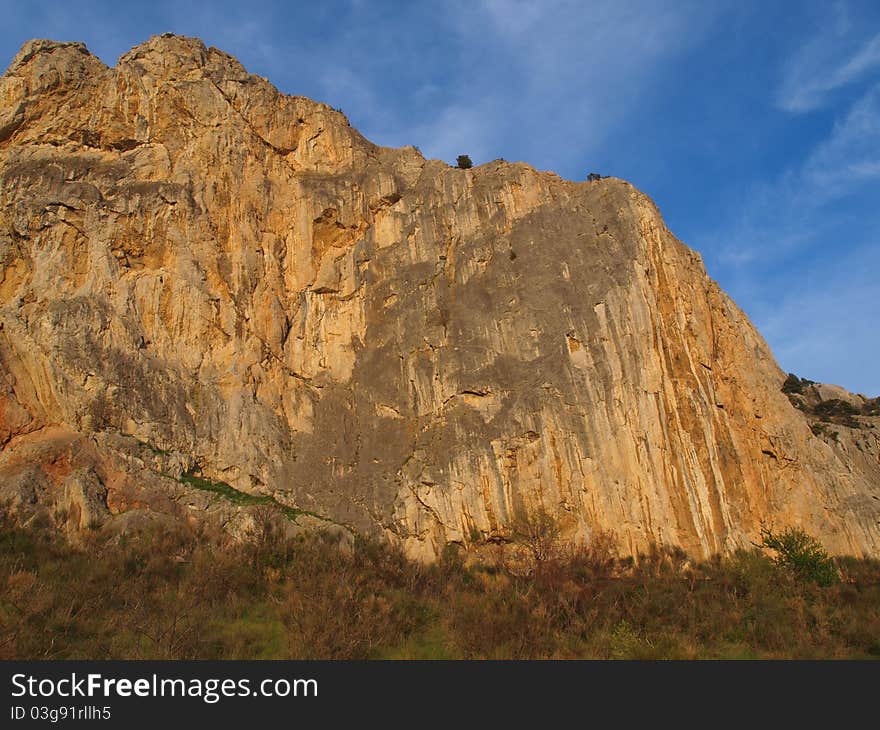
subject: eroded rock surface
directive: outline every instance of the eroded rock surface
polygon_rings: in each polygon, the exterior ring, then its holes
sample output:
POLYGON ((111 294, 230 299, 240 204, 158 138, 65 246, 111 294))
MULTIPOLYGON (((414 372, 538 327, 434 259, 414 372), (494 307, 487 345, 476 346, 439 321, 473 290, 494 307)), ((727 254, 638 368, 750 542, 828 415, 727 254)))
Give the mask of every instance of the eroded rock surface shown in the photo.
POLYGON ((10 498, 36 502, 41 489, 83 524, 140 509, 192 517, 211 507, 184 476, 191 473, 350 529, 385 536, 428 560, 448 542, 506 540, 520 515, 545 509, 572 539, 610 530, 631 553, 657 541, 702 556, 748 544, 763 525, 802 525, 835 552, 880 555, 880 461, 874 417, 866 417, 862 447, 812 431, 810 420, 780 391, 785 376, 746 317, 706 274, 699 256, 670 234, 651 200, 621 179, 576 184, 522 164, 497 162, 462 171, 423 157, 415 148, 387 149, 368 143, 337 110, 304 98, 285 96, 230 57, 195 40, 163 35, 136 47, 110 69, 80 45, 35 40, 25 45, 0 82, 0 490, 10 498))

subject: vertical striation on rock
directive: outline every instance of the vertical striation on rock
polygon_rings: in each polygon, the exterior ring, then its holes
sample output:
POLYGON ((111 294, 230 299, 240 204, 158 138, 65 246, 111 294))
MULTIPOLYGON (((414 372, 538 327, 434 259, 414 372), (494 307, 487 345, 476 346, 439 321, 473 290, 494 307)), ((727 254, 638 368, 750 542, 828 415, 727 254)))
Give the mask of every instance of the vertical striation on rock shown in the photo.
POLYGON ((880 463, 875 416, 864 416, 847 438, 825 438, 780 390, 785 377, 748 319, 705 273, 700 257, 670 234, 652 201, 623 180, 573 183, 522 164, 498 162, 463 171, 423 157, 415 148, 387 149, 368 143, 338 111, 305 98, 285 96, 229 56, 194 39, 163 35, 133 49, 109 69, 81 44, 30 41, 0 80, 0 492, 25 504, 52 494, 98 520, 172 503, 180 516, 205 508, 180 481, 191 473, 361 531, 388 537, 417 558, 431 559, 448 543, 507 539, 518 516, 544 509, 576 540, 610 530, 632 554, 656 542, 703 556, 749 544, 763 525, 801 525, 838 553, 880 555, 880 463))

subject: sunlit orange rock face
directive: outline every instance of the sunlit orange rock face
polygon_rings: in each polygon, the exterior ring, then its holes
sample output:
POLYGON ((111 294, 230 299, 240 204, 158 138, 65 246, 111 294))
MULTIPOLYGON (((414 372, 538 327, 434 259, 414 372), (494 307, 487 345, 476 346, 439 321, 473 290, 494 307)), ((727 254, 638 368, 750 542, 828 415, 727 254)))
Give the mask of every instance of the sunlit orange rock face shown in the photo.
POLYGON ((179 479, 187 473, 309 513, 311 521, 388 538, 419 559, 432 559, 448 544, 509 540, 515 521, 541 511, 553 516, 568 539, 587 540, 598 531, 611 531, 626 554, 657 544, 679 547, 698 557, 749 545, 765 527, 802 526, 836 553, 880 555, 880 463, 875 415, 823 432, 781 392, 784 375, 749 320, 706 274, 699 256, 669 233, 651 199, 618 178, 578 183, 503 160, 463 171, 424 157, 414 148, 390 149, 371 144, 329 106, 281 93, 228 55, 192 39, 163 35, 135 48, 110 69, 79 44, 30 41, 0 80, 0 490, 18 507, 52 503, 56 520, 108 522, 135 510, 188 519, 217 509, 217 497, 179 479))

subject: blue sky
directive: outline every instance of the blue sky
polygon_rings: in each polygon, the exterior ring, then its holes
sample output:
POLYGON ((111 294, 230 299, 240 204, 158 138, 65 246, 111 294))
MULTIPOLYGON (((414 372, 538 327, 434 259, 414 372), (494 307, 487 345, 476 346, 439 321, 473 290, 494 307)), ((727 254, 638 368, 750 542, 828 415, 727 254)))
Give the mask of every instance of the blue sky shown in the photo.
POLYGON ((342 108, 355 126, 376 143, 397 146, 416 144, 426 156, 452 160, 467 152, 476 164, 498 158, 523 161, 577 180, 592 171, 626 178, 656 200, 673 232, 703 255, 709 272, 753 319, 784 369, 872 396, 880 392, 880 2, 835 2, 586 0, 579 2, 496 0, 457 2, 165 2, 68 2, 1 2, 0 65, 6 65, 27 38, 81 40, 110 66, 120 54, 153 34, 169 31, 195 36, 238 57, 250 71, 266 77, 285 92, 305 95, 342 108))

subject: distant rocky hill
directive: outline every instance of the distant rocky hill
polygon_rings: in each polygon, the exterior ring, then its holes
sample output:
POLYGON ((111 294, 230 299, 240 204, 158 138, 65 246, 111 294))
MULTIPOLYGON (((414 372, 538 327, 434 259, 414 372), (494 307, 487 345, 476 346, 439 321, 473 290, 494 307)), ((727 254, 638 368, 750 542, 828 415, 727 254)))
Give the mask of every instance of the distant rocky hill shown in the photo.
POLYGON ((228 55, 192 39, 163 35, 138 46, 109 69, 81 44, 31 40, 0 80, 0 497, 27 514, 74 531, 90 526, 123 531, 145 524, 214 522, 244 532, 258 509, 275 510, 294 529, 316 525, 386 537, 417 558, 431 559, 450 541, 470 545, 509 540, 518 520, 549 513, 567 538, 587 540, 598 531, 612 531, 624 553, 658 543, 703 556, 750 544, 762 526, 800 525, 837 553, 880 555, 880 455, 877 412, 847 393, 798 381, 797 393, 748 319, 705 273, 701 259, 668 231, 654 203, 628 183, 612 177, 578 184, 518 163, 494 162, 463 171, 424 157, 414 148, 381 148, 364 139, 337 110, 305 98, 285 96, 228 55))

